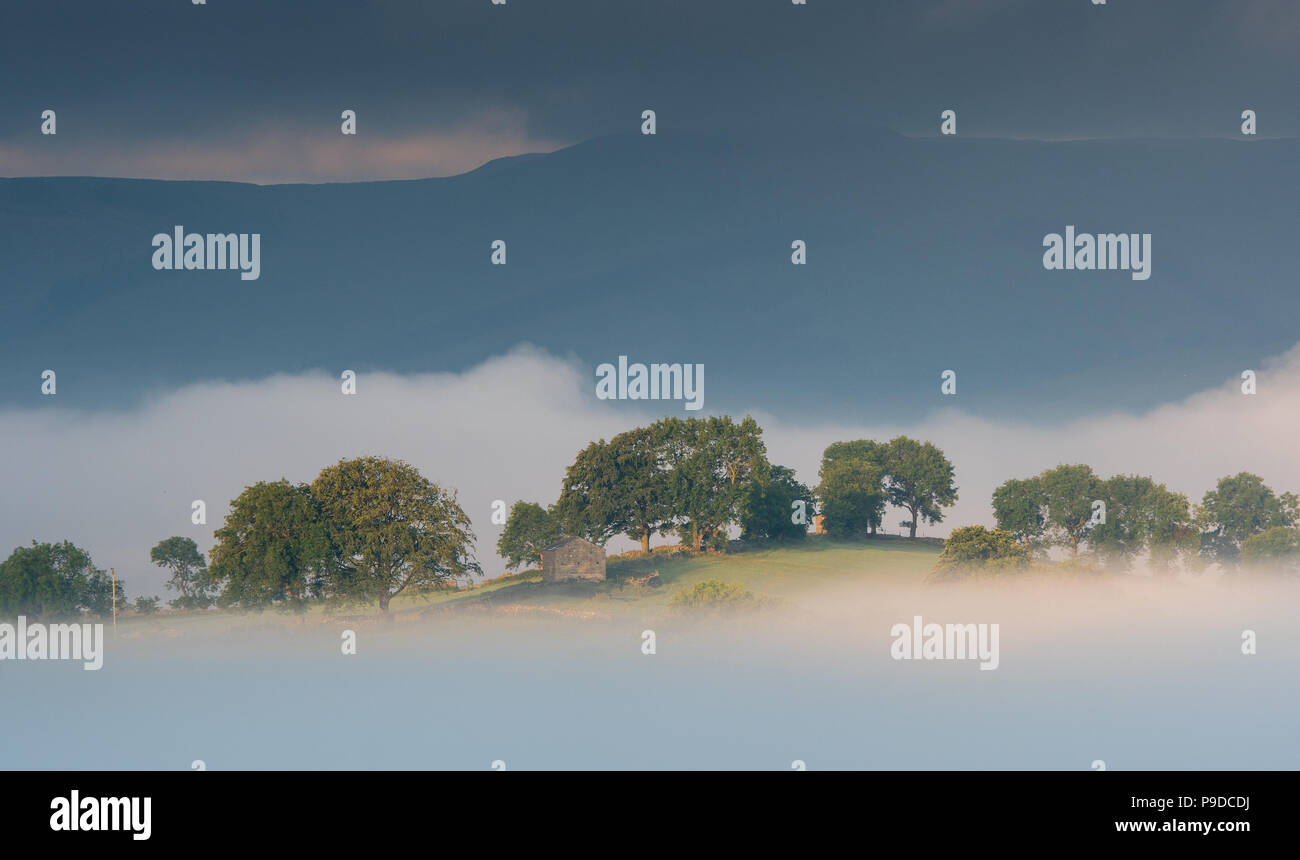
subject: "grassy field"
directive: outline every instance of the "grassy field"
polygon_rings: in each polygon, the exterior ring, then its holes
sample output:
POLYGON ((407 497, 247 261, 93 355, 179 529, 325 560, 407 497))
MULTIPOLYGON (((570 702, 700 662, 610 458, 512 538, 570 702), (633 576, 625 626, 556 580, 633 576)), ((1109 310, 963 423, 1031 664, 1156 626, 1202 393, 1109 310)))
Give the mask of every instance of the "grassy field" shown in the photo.
MULTIPOLYGON (((660 547, 648 555, 633 553, 608 558, 606 582, 543 583, 539 569, 497 578, 473 588, 439 590, 431 593, 398 595, 389 606, 395 622, 452 616, 499 615, 584 618, 661 615, 674 594, 707 580, 737 583, 758 596, 797 604, 801 598, 813 598, 819 591, 853 584, 906 585, 920 582, 931 569, 940 550, 942 541, 881 536, 858 541, 840 541, 814 536, 796 545, 723 553, 690 554, 673 547, 660 547), (638 584, 657 572, 658 586, 638 584)), ((342 606, 316 604, 303 616, 270 612, 236 613, 211 611, 162 613, 145 617, 132 613, 122 616, 119 625, 123 634, 155 635, 160 631, 219 632, 232 628, 280 628, 342 620, 361 622, 381 620, 375 604, 342 606)))
POLYGON ((942 544, 883 536, 863 541, 845 542, 813 537, 797 545, 729 553, 684 554, 666 546, 646 555, 636 553, 609 558, 606 583, 543 583, 538 570, 494 580, 474 589, 417 597, 399 597, 392 606, 396 612, 423 612, 432 609, 514 609, 521 612, 544 610, 614 614, 625 608, 640 612, 665 608, 672 594, 708 579, 739 583, 756 594, 790 601, 819 589, 869 581, 885 584, 918 583, 932 567, 942 544), (660 585, 655 587, 635 583, 657 572, 660 585))

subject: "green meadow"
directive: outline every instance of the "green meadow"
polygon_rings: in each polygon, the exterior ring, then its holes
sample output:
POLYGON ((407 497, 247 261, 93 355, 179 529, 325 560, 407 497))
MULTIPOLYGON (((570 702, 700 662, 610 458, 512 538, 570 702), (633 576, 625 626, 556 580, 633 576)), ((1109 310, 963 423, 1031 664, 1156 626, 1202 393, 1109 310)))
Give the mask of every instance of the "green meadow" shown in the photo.
POLYGON ((607 616, 634 609, 637 614, 666 609, 673 594, 709 580, 738 584, 757 595, 793 603, 822 589, 862 584, 896 585, 919 584, 931 569, 942 546, 942 541, 881 536, 857 541, 839 541, 819 535, 792 545, 725 553, 687 553, 676 547, 661 547, 648 554, 636 553, 608 557, 606 582, 543 583, 539 569, 499 578, 477 587, 418 596, 401 596, 392 603, 396 614, 442 610, 594 613, 607 616))

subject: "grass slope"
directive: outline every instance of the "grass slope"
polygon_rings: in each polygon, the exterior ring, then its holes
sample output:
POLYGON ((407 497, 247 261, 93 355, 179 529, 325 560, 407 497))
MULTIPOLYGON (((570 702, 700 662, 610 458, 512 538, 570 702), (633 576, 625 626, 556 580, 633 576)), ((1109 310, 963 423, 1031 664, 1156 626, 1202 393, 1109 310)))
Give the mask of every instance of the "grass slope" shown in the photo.
POLYGON ((790 600, 816 589, 871 580, 884 584, 917 583, 933 566, 942 542, 882 536, 862 541, 845 542, 813 537, 799 544, 731 553, 683 554, 665 546, 647 556, 637 553, 609 558, 606 583, 543 583, 539 570, 491 581, 476 589, 394 600, 395 611, 425 610, 434 607, 545 610, 610 614, 634 608, 639 612, 664 608, 673 593, 710 579, 739 583, 756 594, 790 600), (654 588, 631 583, 658 571, 662 586, 654 588))

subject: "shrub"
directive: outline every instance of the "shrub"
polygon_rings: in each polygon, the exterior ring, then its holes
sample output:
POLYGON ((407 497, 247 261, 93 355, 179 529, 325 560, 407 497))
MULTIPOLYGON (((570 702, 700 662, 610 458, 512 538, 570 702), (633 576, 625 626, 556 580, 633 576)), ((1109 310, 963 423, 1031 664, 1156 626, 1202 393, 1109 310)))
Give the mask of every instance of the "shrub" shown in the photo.
POLYGON ((680 611, 703 610, 729 610, 753 608, 763 605, 767 602, 761 597, 747 590, 738 582, 725 583, 719 580, 713 579, 700 582, 694 586, 677 592, 669 601, 669 607, 680 611))
POLYGON ((1249 537, 1242 543, 1240 556, 1244 564, 1255 568, 1268 567, 1294 573, 1300 570, 1300 529, 1289 527, 1276 526, 1249 537))
POLYGON ((1000 572, 1024 569, 1029 563, 1029 552, 1022 544, 1018 543, 1010 532, 1000 529, 988 529, 982 526, 968 526, 954 530, 946 541, 937 561, 932 576, 938 579, 948 579, 976 572, 1000 572))

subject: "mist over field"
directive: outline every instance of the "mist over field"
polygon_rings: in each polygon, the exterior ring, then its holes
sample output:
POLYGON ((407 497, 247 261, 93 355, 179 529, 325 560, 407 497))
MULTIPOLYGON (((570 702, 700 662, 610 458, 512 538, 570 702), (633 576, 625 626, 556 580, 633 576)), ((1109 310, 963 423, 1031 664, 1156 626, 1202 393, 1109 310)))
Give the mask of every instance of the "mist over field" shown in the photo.
POLYGON ((785 770, 800 759, 811 769, 1003 768, 1089 770, 1098 759, 1109 769, 1300 768, 1293 734, 1300 707, 1293 671, 1300 647, 1294 614, 1300 583, 1265 579, 1033 579, 933 587, 866 565, 838 586, 798 588, 773 609, 736 616, 685 617, 615 601, 589 601, 584 610, 527 612, 506 600, 490 610, 434 610, 385 625, 370 619, 262 616, 155 619, 122 626, 99 673, 62 663, 0 663, 0 680, 8 694, 42 704, 10 713, 0 768, 187 768, 197 759, 213 770, 301 768, 487 769, 500 759, 508 769, 720 768, 785 770), (975 661, 892 660, 890 628, 917 615, 936 623, 999 624, 1000 665, 982 672, 975 661), (357 655, 342 656, 339 639, 346 628, 357 633, 357 655), (1257 633, 1258 654, 1242 654, 1242 631, 1257 633), (656 632, 657 654, 641 654, 642 632, 656 632))
MULTIPOLYGON (((309 481, 336 460, 370 454, 405 459, 436 483, 456 490, 477 534, 477 557, 489 577, 505 569, 495 550, 501 527, 490 522, 493 500, 555 502, 565 470, 584 445, 653 420, 655 414, 630 403, 597 401, 590 368, 534 348, 522 347, 461 374, 360 374, 356 396, 342 396, 339 380, 324 373, 278 374, 256 382, 199 384, 160 394, 139 408, 122 411, 54 408, 0 410, 0 485, 25 488, 0 497, 0 548, 67 539, 87 549, 99 567, 114 567, 132 595, 161 594, 166 573, 148 562, 149 547, 172 534, 192 537, 206 554, 233 498, 247 485, 263 480, 309 481), (207 526, 190 524, 191 501, 207 502, 207 526)), ((920 535, 946 536, 953 526, 993 523, 989 497, 998 483, 1065 463, 1088 462, 1101 474, 1144 473, 1197 501, 1223 475, 1252 470, 1276 488, 1300 487, 1300 455, 1290 430, 1300 409, 1300 348, 1259 365, 1259 393, 1244 397, 1235 379, 1179 402, 1143 412, 1111 414, 1048 424, 967 415, 960 389, 952 408, 937 410, 920 423, 834 424, 753 406, 772 462, 793 467, 805 483, 815 484, 822 451, 834 440, 891 437, 898 433, 931 440, 948 454, 955 467, 959 498, 938 526, 921 526, 920 535)), ((883 530, 894 533, 905 513, 890 509, 883 530)), ((608 545, 614 553, 634 544, 620 536, 608 545)), ((711 412, 706 376, 705 414, 711 412)))

